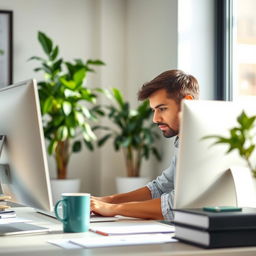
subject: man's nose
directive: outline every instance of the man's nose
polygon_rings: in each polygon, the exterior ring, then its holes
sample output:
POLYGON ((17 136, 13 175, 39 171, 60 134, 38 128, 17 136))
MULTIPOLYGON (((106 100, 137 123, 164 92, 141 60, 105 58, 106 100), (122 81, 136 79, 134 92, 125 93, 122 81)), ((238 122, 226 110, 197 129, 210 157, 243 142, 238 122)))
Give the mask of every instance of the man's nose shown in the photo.
POLYGON ((159 123, 161 121, 161 117, 158 112, 159 111, 155 111, 153 115, 153 123, 159 123))

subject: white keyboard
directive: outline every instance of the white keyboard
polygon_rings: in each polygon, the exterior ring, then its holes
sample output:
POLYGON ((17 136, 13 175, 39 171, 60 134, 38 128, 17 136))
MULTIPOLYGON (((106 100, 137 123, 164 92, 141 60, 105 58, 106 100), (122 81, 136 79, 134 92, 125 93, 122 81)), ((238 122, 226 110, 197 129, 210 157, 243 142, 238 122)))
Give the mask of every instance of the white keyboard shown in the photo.
MULTIPOLYGON (((118 218, 116 217, 108 217, 92 214, 91 213, 90 220, 91 223, 96 222, 109 222, 118 220, 118 218)), ((36 209, 37 212, 48 216, 56 219, 55 213, 53 212, 45 211, 36 209)))

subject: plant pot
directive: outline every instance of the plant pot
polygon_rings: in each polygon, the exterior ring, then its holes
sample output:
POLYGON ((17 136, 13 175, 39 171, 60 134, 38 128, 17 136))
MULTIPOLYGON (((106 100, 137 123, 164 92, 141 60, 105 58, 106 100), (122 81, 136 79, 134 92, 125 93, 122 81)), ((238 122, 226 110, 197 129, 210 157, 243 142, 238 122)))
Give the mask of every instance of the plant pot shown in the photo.
POLYGON ((80 179, 51 179, 51 184, 52 194, 53 204, 55 205, 57 201, 61 199, 61 194, 64 193, 76 193, 80 191, 80 179))
POLYGON ((145 186, 150 180, 150 178, 148 177, 117 177, 116 180, 117 193, 125 193, 145 186))

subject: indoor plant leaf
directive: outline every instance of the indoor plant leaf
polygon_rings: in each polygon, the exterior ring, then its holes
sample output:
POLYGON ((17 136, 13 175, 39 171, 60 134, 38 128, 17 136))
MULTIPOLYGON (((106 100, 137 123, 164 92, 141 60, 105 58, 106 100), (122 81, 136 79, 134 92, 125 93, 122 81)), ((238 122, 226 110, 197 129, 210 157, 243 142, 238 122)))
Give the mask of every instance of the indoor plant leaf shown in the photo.
POLYGON ((90 151, 94 148, 92 142, 97 138, 92 130, 90 124, 86 121, 97 121, 98 115, 104 114, 99 105, 94 110, 90 110, 96 102, 97 95, 93 93, 92 89, 89 89, 84 86, 84 80, 88 72, 93 71, 89 66, 105 64, 99 60, 90 60, 84 61, 80 59, 76 59, 68 62, 59 57, 59 46, 54 44, 51 38, 39 30, 37 37, 43 51, 46 55, 45 59, 38 56, 32 56, 29 60, 37 61, 40 65, 34 70, 43 72, 44 80, 38 82, 38 89, 40 102, 43 118, 43 125, 45 138, 49 141, 48 149, 48 153, 55 156, 58 177, 65 178, 66 176, 66 166, 59 166, 68 164, 71 152, 80 152, 83 140, 85 145, 90 151), (70 141, 74 139, 74 143, 70 143, 70 141), (86 107, 82 107, 87 103, 86 107), (65 173, 61 173, 63 169, 65 173))
POLYGON ((48 37, 42 32, 38 32, 38 39, 41 44, 42 47, 45 53, 49 56, 50 56, 52 49, 52 44, 53 46, 52 40, 48 37))

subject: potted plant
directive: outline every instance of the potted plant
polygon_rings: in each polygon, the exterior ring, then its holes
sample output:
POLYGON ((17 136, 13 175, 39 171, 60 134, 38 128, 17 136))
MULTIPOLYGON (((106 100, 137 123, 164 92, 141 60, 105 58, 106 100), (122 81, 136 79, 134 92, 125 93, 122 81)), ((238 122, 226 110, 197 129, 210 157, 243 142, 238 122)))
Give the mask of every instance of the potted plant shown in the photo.
POLYGON ((71 62, 66 61, 58 57, 59 53, 59 46, 53 44, 53 41, 44 32, 38 32, 38 40, 47 58, 34 56, 29 59, 39 61, 40 66, 33 70, 37 72, 40 71, 44 73, 45 80, 38 82, 38 89, 43 122, 44 133, 45 137, 48 142, 48 153, 54 156, 56 162, 57 172, 57 179, 62 180, 67 178, 68 164, 72 153, 79 152, 82 148, 83 143, 88 149, 93 150, 93 141, 97 139, 91 128, 90 121, 96 121, 98 116, 103 113, 100 110, 99 106, 95 105, 96 101, 96 95, 91 89, 84 87, 84 81, 88 72, 94 71, 90 66, 105 64, 99 60, 88 60, 85 62, 79 58, 71 62))
MULTIPOLYGON (((113 88, 111 92, 104 90, 105 95, 107 95, 111 103, 105 106, 105 114, 114 126, 95 126, 94 129, 101 129, 105 131, 105 133, 98 141, 98 146, 102 146, 108 140, 112 138, 113 142, 113 146, 116 151, 122 150, 124 156, 124 160, 126 168, 126 175, 127 177, 137 181, 135 178, 140 178, 140 171, 143 158, 148 159, 152 153, 158 160, 161 160, 161 156, 154 142, 160 136, 156 130, 154 125, 150 119, 152 114, 148 101, 143 102, 135 109, 131 109, 129 103, 123 99, 125 98, 117 88, 113 88)), ((118 187, 123 189, 122 190, 118 189, 118 192, 123 192, 127 191, 122 183, 118 187)), ((120 178, 119 176, 118 181, 122 182, 124 179, 124 184, 127 183, 126 178, 120 178)), ((131 187, 128 189, 135 189, 131 187)))
POLYGON ((255 124, 256 116, 249 117, 244 111, 237 117, 238 126, 233 127, 229 131, 229 137, 225 137, 216 135, 211 135, 203 137, 203 139, 215 139, 214 144, 226 144, 230 147, 227 152, 228 153, 234 150, 238 150, 240 157, 245 161, 253 176, 256 177, 256 165, 253 164, 252 159, 252 155, 255 149, 255 124))

